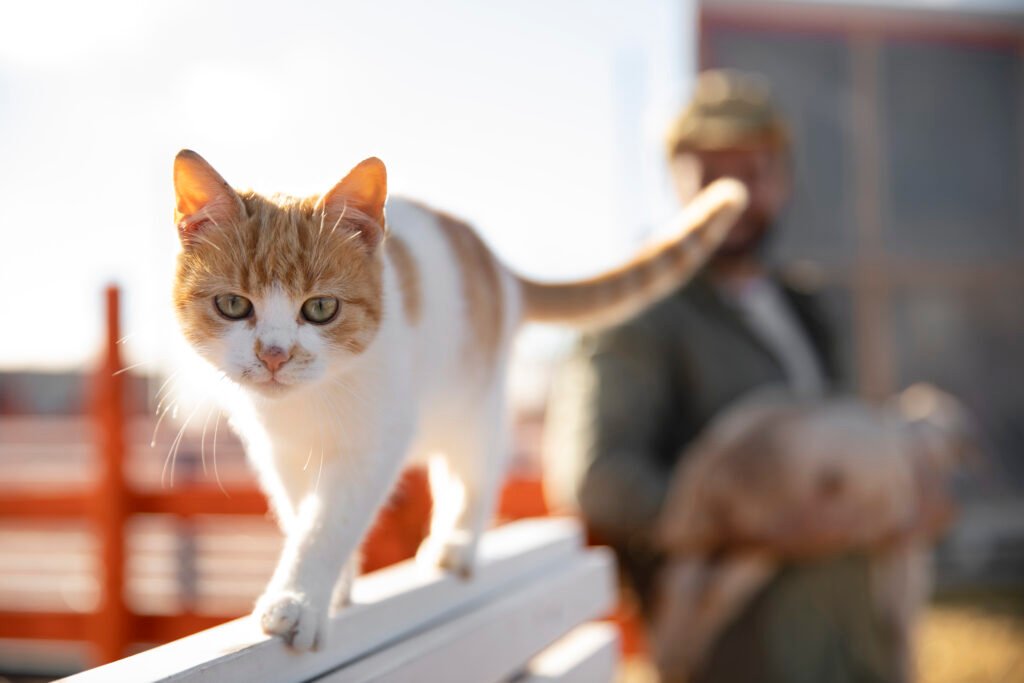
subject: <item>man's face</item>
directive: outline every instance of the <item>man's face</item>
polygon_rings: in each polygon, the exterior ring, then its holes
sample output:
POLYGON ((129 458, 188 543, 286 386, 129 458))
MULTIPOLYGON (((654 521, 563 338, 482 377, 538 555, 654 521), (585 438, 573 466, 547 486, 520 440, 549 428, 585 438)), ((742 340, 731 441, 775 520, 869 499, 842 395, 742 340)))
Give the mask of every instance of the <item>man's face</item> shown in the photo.
POLYGON ((753 253, 764 239, 790 195, 790 178, 784 152, 772 147, 756 147, 748 149, 721 150, 684 153, 672 160, 672 168, 675 185, 681 201, 686 202, 701 188, 721 177, 732 177, 744 183, 749 191, 749 205, 717 252, 715 258, 727 258, 753 253))

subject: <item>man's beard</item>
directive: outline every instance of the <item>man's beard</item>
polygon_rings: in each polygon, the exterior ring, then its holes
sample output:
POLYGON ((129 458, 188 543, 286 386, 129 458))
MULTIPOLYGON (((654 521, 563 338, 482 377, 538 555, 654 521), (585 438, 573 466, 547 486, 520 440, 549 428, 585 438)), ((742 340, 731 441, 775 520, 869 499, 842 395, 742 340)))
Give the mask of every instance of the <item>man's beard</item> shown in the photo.
POLYGON ((754 258, 759 258, 769 240, 773 230, 773 222, 765 215, 745 213, 738 221, 712 257, 712 261, 717 264, 722 264, 754 258))

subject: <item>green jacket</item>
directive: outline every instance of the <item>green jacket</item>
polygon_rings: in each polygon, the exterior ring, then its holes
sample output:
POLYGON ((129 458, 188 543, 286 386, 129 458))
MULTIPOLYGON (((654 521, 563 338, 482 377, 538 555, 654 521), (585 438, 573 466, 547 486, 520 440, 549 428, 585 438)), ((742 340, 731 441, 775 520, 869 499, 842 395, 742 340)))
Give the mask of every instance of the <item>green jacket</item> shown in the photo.
MULTIPOLYGON (((645 612, 652 608, 652 588, 660 560, 649 538, 673 472, 684 449, 721 409, 750 390, 785 380, 782 365, 704 276, 699 276, 687 286, 633 320, 611 330, 585 338, 556 385, 548 422, 547 465, 555 474, 555 487, 572 487, 582 513, 595 537, 616 549, 622 569, 637 592, 645 612)), ((716 645, 701 681, 885 681, 899 678, 884 641, 891 635, 878 625, 871 609, 864 558, 848 557, 784 571, 716 645), (739 664, 752 666, 762 674, 754 678, 735 678, 739 664), (801 609, 800 604, 825 604, 821 611, 801 609), (783 631, 807 645, 795 644, 783 631)), ((837 372, 831 339, 811 296, 780 281, 781 289, 818 356, 822 369, 834 384, 837 372)))
MULTIPOLYGON (((575 494, 591 528, 608 542, 618 544, 644 539, 661 506, 670 477, 683 450, 722 408, 754 388, 786 381, 781 365, 730 305, 726 303, 704 276, 698 276, 688 285, 626 324, 582 340, 580 349, 559 379, 549 416, 549 446, 554 470, 566 472, 559 485, 576 487, 575 494)), ((810 295, 783 284, 782 291, 801 322, 827 376, 834 380, 835 372, 828 333, 810 295)))

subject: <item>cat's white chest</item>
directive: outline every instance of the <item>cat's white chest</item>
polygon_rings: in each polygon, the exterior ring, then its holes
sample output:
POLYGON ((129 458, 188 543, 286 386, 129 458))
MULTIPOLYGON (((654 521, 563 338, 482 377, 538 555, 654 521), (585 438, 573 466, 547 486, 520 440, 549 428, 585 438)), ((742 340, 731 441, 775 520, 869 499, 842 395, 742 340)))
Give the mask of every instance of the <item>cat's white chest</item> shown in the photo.
POLYGON ((278 401, 260 411, 260 420, 266 433, 272 457, 278 464, 292 466, 300 459, 303 466, 308 458, 336 458, 363 440, 360 432, 365 430, 365 424, 361 425, 362 411, 340 392, 326 388, 319 391, 309 391, 297 396, 278 401))

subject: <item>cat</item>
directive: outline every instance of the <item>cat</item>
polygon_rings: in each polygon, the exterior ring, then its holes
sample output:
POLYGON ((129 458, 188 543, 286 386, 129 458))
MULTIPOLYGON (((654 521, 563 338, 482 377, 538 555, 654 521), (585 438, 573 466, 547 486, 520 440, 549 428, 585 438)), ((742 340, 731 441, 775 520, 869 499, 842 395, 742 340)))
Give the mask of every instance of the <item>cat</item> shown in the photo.
POLYGON ((329 610, 347 604, 359 545, 406 462, 427 460, 435 511, 416 559, 469 577, 473 570, 478 542, 490 521, 505 462, 504 387, 512 334, 527 320, 594 328, 624 320, 674 290, 702 264, 746 206, 746 191, 740 182, 724 179, 710 186, 681 211, 675 235, 646 249, 628 265, 587 281, 546 285, 518 277, 502 265, 466 223, 412 201, 387 197, 386 166, 377 158, 364 159, 324 195, 300 198, 236 191, 197 153, 184 149, 174 159, 175 217, 180 243, 172 301, 184 336, 197 353, 239 389, 228 411, 286 540, 280 560, 253 613, 266 633, 281 636, 297 650, 311 650, 322 637, 329 610))
POLYGON ((887 620, 904 680, 912 680, 912 629, 930 588, 929 545, 950 523, 954 509, 947 487, 956 467, 974 451, 973 428, 965 411, 954 398, 930 386, 917 383, 881 407, 850 398, 835 398, 817 403, 798 402, 778 390, 758 391, 723 412, 687 451, 669 489, 656 534, 668 559, 658 584, 661 598, 652 631, 652 644, 660 670, 673 680, 684 680, 698 668, 717 637, 785 564, 861 551, 869 556, 872 591, 878 613, 887 620))

